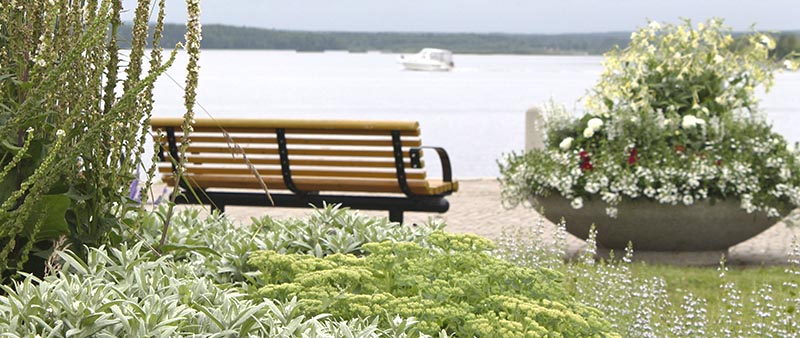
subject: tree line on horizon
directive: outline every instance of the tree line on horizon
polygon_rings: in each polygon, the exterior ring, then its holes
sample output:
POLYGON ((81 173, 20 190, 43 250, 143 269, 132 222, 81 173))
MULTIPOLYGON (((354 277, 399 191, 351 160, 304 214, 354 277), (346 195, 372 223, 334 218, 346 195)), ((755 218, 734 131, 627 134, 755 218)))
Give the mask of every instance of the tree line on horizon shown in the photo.
MULTIPOLYGON (((247 49, 292 50, 303 52, 319 52, 329 50, 344 50, 352 52, 380 51, 384 52, 407 53, 416 52, 425 47, 433 47, 447 49, 457 53, 482 54, 572 54, 600 55, 616 47, 625 48, 630 40, 630 32, 551 34, 462 33, 410 33, 388 32, 321 32, 281 30, 213 24, 203 25, 203 38, 202 45, 204 49, 247 49)), ((793 52, 800 53, 800 31, 787 31, 773 34, 778 45, 773 52, 774 57, 781 58, 793 52)), ((176 44, 184 39, 185 27, 180 24, 166 24, 161 44, 167 46, 176 44)), ((126 25, 127 31, 121 36, 130 36, 130 25, 126 25)))

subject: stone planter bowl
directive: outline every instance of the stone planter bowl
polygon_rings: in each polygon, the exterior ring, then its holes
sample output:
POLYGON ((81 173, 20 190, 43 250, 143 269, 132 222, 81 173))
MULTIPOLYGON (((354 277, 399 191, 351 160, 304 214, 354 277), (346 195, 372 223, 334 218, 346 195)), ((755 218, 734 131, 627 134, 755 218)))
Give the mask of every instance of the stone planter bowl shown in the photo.
POLYGON ((585 240, 588 236, 590 226, 595 223, 598 246, 610 249, 625 249, 629 241, 633 242, 634 251, 713 251, 726 250, 730 247, 755 236, 777 223, 785 214, 777 218, 769 218, 762 212, 749 214, 741 208, 738 200, 719 200, 713 205, 707 200, 697 202, 691 206, 679 205, 666 205, 647 199, 625 200, 618 205, 618 217, 614 219, 609 217, 605 211, 607 204, 597 199, 593 201, 585 201, 582 209, 573 209, 568 200, 560 196, 553 195, 546 197, 535 197, 531 199, 536 209, 544 208, 544 217, 557 224, 563 216, 566 222, 566 228, 569 233, 585 240))

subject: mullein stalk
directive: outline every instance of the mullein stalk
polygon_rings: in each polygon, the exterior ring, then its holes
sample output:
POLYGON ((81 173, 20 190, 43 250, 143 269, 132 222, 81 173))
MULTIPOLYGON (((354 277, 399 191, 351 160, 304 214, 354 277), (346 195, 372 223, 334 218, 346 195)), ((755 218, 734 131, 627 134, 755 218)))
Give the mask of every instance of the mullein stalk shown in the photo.
POLYGON ((170 202, 162 231, 162 235, 159 246, 163 246, 166 240, 171 218, 174 212, 174 208, 175 202, 180 192, 180 180, 184 179, 183 175, 185 166, 185 154, 189 144, 189 136, 193 128, 194 118, 194 108, 196 101, 196 90, 198 83, 199 62, 201 33, 200 12, 199 0, 187 0, 187 31, 185 36, 186 44, 186 49, 189 56, 189 61, 187 67, 187 74, 184 98, 184 103, 186 110, 182 126, 183 134, 179 151, 179 159, 172 159, 177 162, 175 177, 175 184, 170 198, 170 202))
MULTIPOLYGON (((158 14, 153 36, 152 50, 150 56, 150 70, 155 69, 161 65, 162 57, 162 50, 160 44, 164 29, 165 9, 165 0, 159 0, 158 5, 158 14)), ((154 89, 154 82, 148 85, 142 98, 141 106, 145 115, 139 140, 139 154, 145 154, 144 147, 148 133, 148 128, 152 114, 154 101, 152 93, 154 89)), ((154 142, 154 151, 150 166, 146 171, 146 180, 140 191, 140 196, 145 197, 151 191, 153 179, 157 168, 158 159, 158 155, 160 151, 161 137, 157 137, 158 142, 154 142)))

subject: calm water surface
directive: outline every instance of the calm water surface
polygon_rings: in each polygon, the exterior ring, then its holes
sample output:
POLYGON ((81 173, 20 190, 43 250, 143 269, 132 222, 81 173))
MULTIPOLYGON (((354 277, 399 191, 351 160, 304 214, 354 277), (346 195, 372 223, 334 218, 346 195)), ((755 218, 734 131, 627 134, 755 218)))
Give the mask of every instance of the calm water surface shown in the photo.
MULTIPOLYGON (((601 57, 579 56, 455 55, 456 70, 446 73, 404 71, 395 61, 398 55, 377 53, 353 54, 339 52, 303 53, 276 51, 247 51, 209 50, 202 53, 198 102, 215 117, 311 118, 342 119, 413 120, 420 121, 424 144, 445 147, 449 152, 456 177, 495 177, 498 173, 495 161, 501 154, 524 148, 524 112, 532 106, 540 105, 552 98, 573 107, 586 90, 595 84, 602 70, 601 57)), ((770 93, 761 93, 762 105, 777 130, 793 142, 800 141, 800 73, 777 74, 776 83, 770 93)), ((183 110, 181 89, 167 77, 157 82, 155 116, 180 116, 183 110)), ((182 84, 185 73, 186 58, 183 54, 168 73, 182 84)), ((206 114, 198 108, 198 117, 206 114)))

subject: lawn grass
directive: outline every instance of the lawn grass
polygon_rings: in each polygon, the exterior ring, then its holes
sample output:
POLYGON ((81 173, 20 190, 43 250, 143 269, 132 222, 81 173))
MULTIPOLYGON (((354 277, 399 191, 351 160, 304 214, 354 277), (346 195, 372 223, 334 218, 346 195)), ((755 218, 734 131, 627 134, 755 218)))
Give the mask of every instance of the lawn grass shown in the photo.
MULTIPOLYGON (((720 276, 720 271, 718 267, 687 267, 663 265, 649 265, 645 263, 631 263, 630 269, 634 278, 650 279, 654 277, 659 277, 665 279, 668 298, 671 305, 668 310, 680 313, 684 295, 691 294, 696 297, 705 299, 710 332, 720 332, 713 318, 719 318, 722 313, 731 307, 730 302, 724 299, 726 292, 722 288, 723 283, 733 283, 736 289, 741 292, 741 310, 745 313, 754 313, 760 311, 758 303, 768 303, 776 308, 783 307, 790 313, 795 311, 793 300, 797 298, 797 288, 785 284, 789 282, 796 282, 793 275, 787 272, 788 266, 736 266, 728 267, 723 280, 720 276), (763 299, 766 294, 769 298, 763 299)), ((743 316, 753 323, 775 319, 773 318, 754 316, 743 316)))

